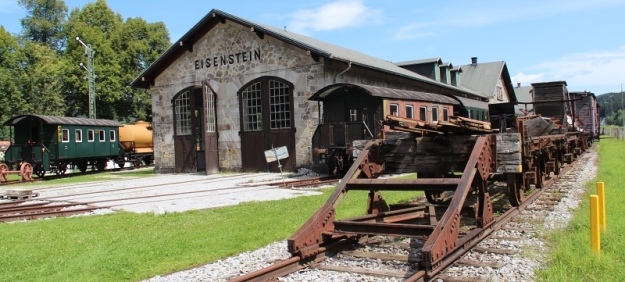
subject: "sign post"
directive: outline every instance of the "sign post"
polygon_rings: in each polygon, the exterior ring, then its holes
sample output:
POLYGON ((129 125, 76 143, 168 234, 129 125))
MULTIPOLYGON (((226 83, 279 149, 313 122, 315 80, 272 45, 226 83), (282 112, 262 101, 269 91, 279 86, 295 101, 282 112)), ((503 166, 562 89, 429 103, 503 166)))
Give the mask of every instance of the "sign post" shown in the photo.
POLYGON ((277 161, 278 163, 278 168, 280 169, 280 173, 282 177, 284 183, 284 177, 282 173, 282 166, 279 160, 284 159, 289 157, 288 150, 286 146, 275 148, 274 149, 273 144, 271 149, 265 151, 265 155, 267 163, 274 162, 272 161, 277 161))

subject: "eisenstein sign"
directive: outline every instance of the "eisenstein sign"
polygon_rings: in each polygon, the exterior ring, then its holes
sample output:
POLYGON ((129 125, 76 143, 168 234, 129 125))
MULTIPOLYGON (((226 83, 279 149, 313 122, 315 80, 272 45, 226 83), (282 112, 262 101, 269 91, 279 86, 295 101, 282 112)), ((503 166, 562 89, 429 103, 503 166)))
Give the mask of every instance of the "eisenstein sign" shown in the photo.
POLYGON ((206 68, 222 66, 236 64, 260 60, 261 56, 261 52, 260 48, 248 51, 228 54, 210 57, 203 59, 195 60, 194 65, 196 70, 206 68))

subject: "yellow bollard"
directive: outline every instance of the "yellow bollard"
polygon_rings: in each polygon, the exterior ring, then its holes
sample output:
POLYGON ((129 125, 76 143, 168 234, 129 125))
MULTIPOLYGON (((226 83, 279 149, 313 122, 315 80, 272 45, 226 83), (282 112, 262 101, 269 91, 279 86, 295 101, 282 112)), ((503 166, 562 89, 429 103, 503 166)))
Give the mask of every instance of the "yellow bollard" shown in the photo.
POLYGON ((591 195, 590 200, 591 232, 591 249, 597 253, 601 252, 600 251, 600 237, 599 214, 599 200, 597 195, 591 195))
POLYGON ((599 222, 602 228, 603 232, 605 232, 607 227, 606 222, 606 205, 605 190, 605 186, 604 182, 597 182, 596 185, 597 192, 599 199, 599 222))

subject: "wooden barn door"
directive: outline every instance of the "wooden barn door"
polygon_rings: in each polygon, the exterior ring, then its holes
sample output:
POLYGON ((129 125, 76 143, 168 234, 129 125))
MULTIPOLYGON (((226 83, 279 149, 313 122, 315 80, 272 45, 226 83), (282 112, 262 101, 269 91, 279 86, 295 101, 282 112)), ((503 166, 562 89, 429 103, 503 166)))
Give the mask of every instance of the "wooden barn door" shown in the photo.
POLYGON ((175 169, 175 173, 184 173, 197 172, 196 145, 196 141, 193 134, 195 127, 195 99, 193 89, 189 89, 184 91, 176 96, 173 101, 174 113, 174 123, 175 169))
POLYGON ((241 133, 242 159, 242 171, 268 171, 279 172, 278 163, 274 162, 267 164, 264 151, 273 148, 287 146, 289 157, 280 161, 283 170, 294 170, 296 162, 295 155, 295 130, 293 118, 293 85, 285 80, 275 77, 264 77, 251 82, 243 87, 240 93, 241 133))
POLYGON ((206 174, 210 174, 217 173, 219 169, 218 142, 218 137, 216 116, 217 102, 217 98, 215 93, 208 84, 204 83, 203 85, 204 99, 206 102, 205 108, 206 110, 205 143, 206 174))

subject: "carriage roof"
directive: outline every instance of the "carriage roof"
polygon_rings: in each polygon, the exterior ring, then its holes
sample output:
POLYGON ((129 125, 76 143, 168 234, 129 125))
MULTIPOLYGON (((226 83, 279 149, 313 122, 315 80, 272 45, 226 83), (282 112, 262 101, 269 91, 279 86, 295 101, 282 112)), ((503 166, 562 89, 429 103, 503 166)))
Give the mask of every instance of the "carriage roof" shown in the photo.
POLYGON ((112 120, 104 119, 94 119, 71 117, 63 117, 42 115, 30 114, 28 115, 22 115, 14 117, 6 121, 3 125, 8 126, 14 126, 21 121, 27 118, 34 118, 38 119, 47 124, 52 125, 75 125, 96 126, 100 126, 119 127, 124 126, 120 123, 112 120))

